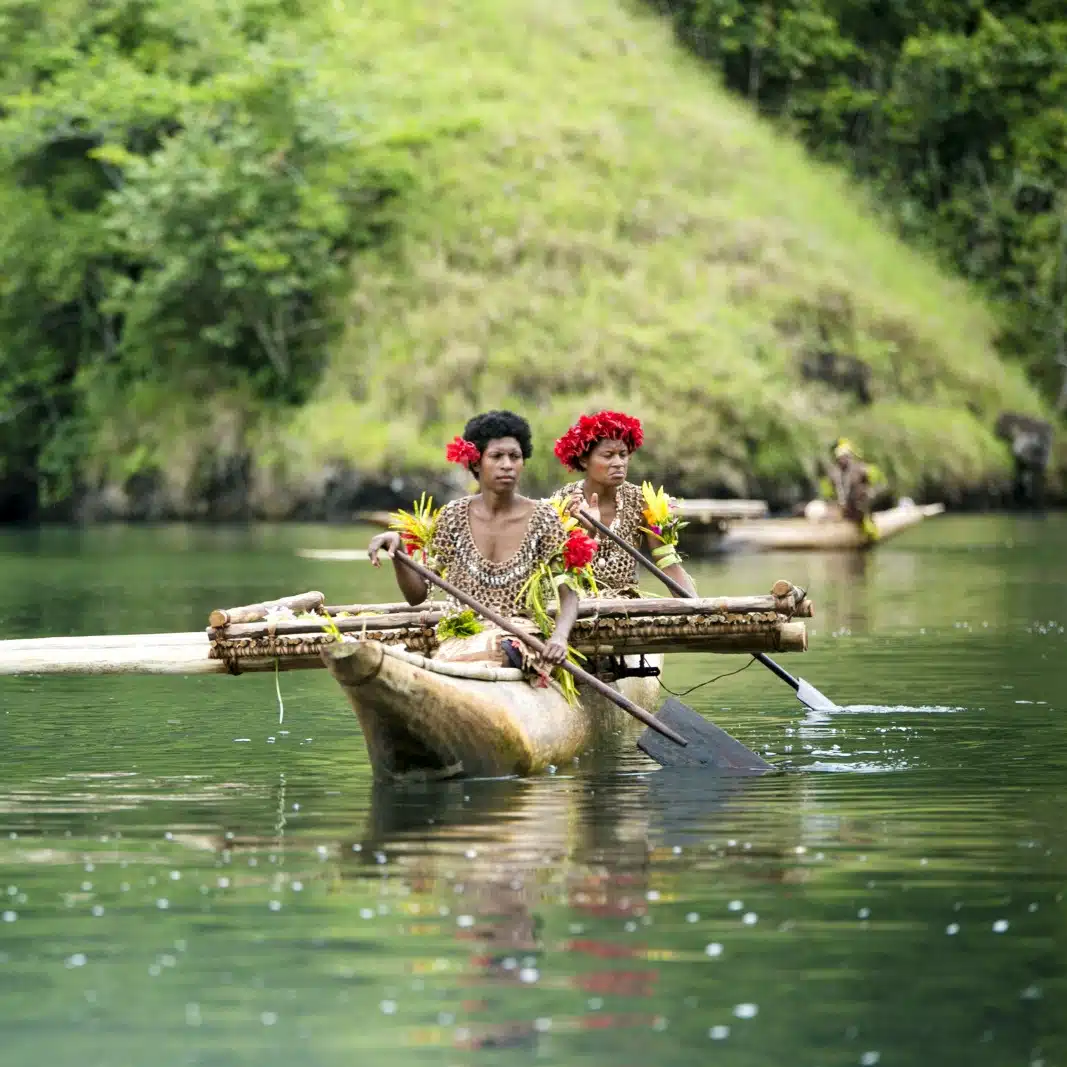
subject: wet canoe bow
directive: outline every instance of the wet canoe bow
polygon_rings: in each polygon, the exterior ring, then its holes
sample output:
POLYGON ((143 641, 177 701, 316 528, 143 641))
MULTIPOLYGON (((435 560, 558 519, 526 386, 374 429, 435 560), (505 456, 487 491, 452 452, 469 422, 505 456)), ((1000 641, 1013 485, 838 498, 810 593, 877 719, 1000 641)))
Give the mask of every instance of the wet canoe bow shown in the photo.
MULTIPOLYGON (((538 774, 553 766, 564 766, 612 734, 621 736, 629 728, 627 716, 605 701, 580 691, 581 701, 573 707, 554 683, 540 689, 528 683, 521 670, 482 663, 442 662, 380 642, 349 641, 324 648, 322 655, 328 669, 344 691, 359 720, 376 778, 409 778, 489 777, 538 774)), ((634 699, 633 683, 647 687, 648 680, 637 678, 616 683, 634 699)))

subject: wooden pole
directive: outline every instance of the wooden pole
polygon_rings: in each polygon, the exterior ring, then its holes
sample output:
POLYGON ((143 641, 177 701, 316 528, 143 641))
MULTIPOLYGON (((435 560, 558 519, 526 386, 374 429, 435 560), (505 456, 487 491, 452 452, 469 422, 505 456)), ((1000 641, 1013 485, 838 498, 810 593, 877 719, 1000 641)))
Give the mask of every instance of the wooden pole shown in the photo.
POLYGON ((13 657, 22 652, 60 652, 74 650, 79 652, 133 647, 150 648, 162 646, 194 646, 206 649, 211 646, 207 633, 203 630, 188 632, 75 636, 0 640, 0 659, 13 657))
POLYGON ((638 637, 624 634, 607 637, 595 634, 589 635, 582 632, 578 623, 572 631, 570 643, 583 655, 598 654, 632 655, 677 652, 715 654, 744 654, 755 655, 767 652, 803 652, 807 650, 807 632, 804 622, 786 622, 758 627, 742 624, 725 624, 711 633, 699 635, 681 635, 666 629, 661 632, 645 633, 638 637))
POLYGON ((263 620, 272 609, 281 608, 288 608, 295 612, 312 612, 321 608, 325 600, 324 594, 315 590, 301 594, 284 597, 251 605, 225 609, 216 609, 210 613, 209 622, 212 627, 218 628, 235 623, 245 623, 263 620))
MULTIPOLYGON (((334 616, 344 613, 355 615, 365 612, 375 615, 379 615, 410 612, 422 606, 418 605, 412 605, 406 602, 383 603, 336 605, 326 605, 321 610, 329 615, 334 616)), ((422 610, 427 610, 435 606, 428 602, 422 610)))
MULTIPOLYGON (((0 676, 60 674, 89 675, 130 674, 165 675, 202 675, 231 673, 225 660, 210 658, 210 643, 206 633, 189 633, 122 636, 125 645, 113 640, 104 645, 101 638, 76 639, 66 638, 38 639, 31 641, 0 642, 0 676), (8 645, 23 646, 12 650, 8 645)), ((310 669, 322 666, 317 656, 305 655, 278 657, 259 657, 242 658, 239 663, 239 673, 281 670, 310 669)))

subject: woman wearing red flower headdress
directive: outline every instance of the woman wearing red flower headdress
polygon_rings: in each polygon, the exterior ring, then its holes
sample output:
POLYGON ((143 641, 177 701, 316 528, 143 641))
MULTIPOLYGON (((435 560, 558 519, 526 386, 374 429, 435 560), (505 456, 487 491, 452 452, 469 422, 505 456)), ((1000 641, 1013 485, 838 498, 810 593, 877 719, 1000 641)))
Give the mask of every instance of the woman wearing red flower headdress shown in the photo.
MULTIPOLYGON (((448 459, 467 468, 478 480, 479 492, 448 503, 427 524, 432 531, 428 544, 418 546, 429 564, 462 591, 490 609, 507 616, 528 615, 524 595, 531 576, 544 561, 561 556, 568 541, 558 511, 547 501, 537 501, 518 494, 518 483, 525 461, 532 453, 530 426, 524 418, 508 411, 493 411, 473 417, 445 451, 448 459)), ((392 529, 371 539, 368 557, 378 567, 380 550, 393 560, 397 583, 409 604, 422 604, 429 592, 426 581, 395 561, 396 552, 402 549, 404 538, 392 529)), ((546 635, 545 662, 557 666, 566 656, 569 633, 577 614, 578 598, 569 585, 559 588, 559 609, 552 632, 546 635)), ((477 629, 467 628, 466 637, 482 630, 479 623, 477 629)))
MULTIPOLYGON (((559 489, 551 498, 564 504, 573 515, 581 507, 632 545, 653 555, 666 573, 695 594, 695 587, 674 551, 666 551, 655 505, 667 500, 665 493, 653 494, 650 486, 637 486, 627 480, 629 460, 644 441, 640 420, 619 412, 601 411, 591 415, 583 415, 556 443, 554 453, 566 467, 583 474, 583 478, 559 489)), ((640 576, 635 561, 608 539, 599 537, 599 547, 592 565, 594 575, 603 596, 635 595, 640 576)))

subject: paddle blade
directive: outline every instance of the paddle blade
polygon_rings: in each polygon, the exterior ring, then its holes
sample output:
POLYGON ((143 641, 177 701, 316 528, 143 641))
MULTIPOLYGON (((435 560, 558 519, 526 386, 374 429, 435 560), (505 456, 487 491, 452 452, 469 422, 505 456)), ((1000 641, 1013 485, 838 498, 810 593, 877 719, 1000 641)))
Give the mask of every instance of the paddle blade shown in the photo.
POLYGON ((797 698, 810 709, 816 711, 829 711, 836 710, 836 705, 828 698, 813 686, 802 679, 798 679, 799 685, 796 692, 797 698))
POLYGON ((767 761, 677 699, 668 697, 655 717, 686 738, 688 745, 682 748, 651 729, 646 729, 636 742, 639 749, 662 766, 671 767, 701 766, 724 774, 761 774, 775 769, 767 761))

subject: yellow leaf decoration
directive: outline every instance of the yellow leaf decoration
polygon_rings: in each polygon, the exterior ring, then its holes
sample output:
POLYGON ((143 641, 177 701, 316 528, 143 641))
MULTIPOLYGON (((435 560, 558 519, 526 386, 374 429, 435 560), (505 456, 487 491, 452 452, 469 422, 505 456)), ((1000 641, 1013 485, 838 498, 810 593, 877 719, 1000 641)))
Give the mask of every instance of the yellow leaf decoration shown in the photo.
POLYGON ((424 492, 414 504, 411 513, 401 509, 391 514, 390 528, 400 534, 404 549, 410 555, 420 552, 424 562, 429 562, 429 551, 435 534, 440 508, 434 509, 432 496, 428 498, 424 492))
POLYGON ((644 481, 642 485, 642 493, 646 506, 642 513, 647 523, 652 526, 665 526, 670 520, 673 509, 670 498, 663 488, 654 489, 650 482, 644 481))
POLYGON ((642 493, 646 506, 642 514, 648 525, 640 529, 662 543, 653 553, 659 567, 663 569, 680 562, 681 558, 675 550, 679 537, 679 531, 687 525, 676 510, 675 503, 662 487, 655 489, 650 482, 642 482, 642 493))

